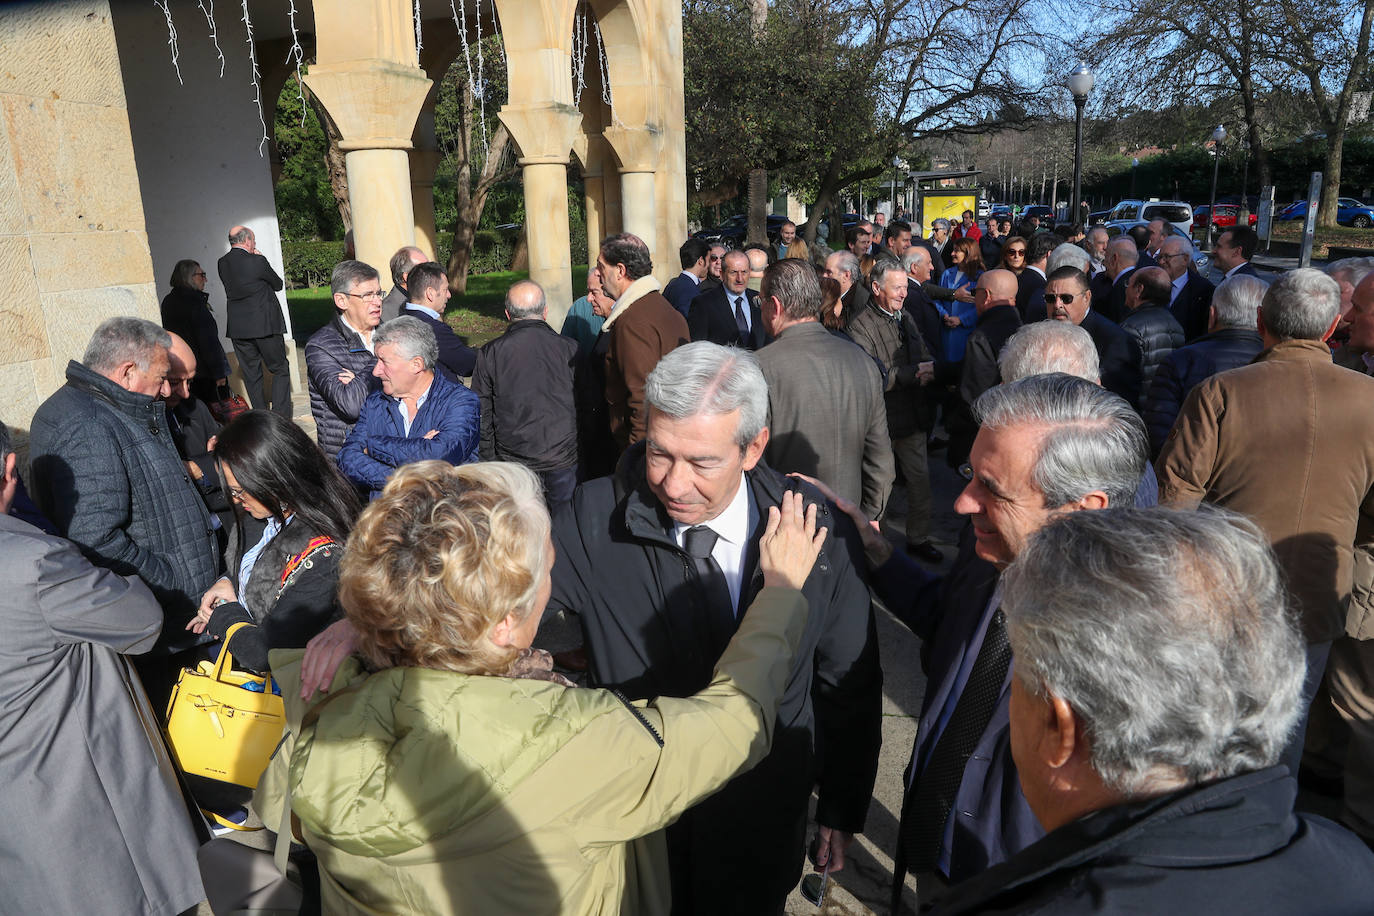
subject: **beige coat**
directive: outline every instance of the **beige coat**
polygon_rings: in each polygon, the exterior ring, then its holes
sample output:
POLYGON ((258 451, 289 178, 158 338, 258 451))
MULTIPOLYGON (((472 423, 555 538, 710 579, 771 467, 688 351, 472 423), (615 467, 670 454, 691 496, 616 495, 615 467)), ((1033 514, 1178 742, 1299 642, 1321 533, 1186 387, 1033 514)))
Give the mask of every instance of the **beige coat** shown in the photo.
POLYGON ((1353 550, 1358 534, 1374 517, 1374 378, 1333 365, 1326 345, 1316 340, 1289 340, 1264 351, 1252 364, 1215 375, 1193 388, 1156 463, 1161 503, 1191 506, 1203 501, 1246 514, 1269 535, 1309 642, 1329 641, 1345 632, 1345 612, 1352 588, 1353 550))

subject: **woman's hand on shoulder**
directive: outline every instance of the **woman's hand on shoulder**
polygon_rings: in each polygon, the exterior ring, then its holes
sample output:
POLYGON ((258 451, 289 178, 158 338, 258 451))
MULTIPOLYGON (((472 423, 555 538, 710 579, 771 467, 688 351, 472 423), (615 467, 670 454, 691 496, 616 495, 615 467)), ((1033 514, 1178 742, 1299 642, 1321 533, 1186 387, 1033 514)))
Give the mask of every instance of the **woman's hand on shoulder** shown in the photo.
POLYGON ((803 494, 793 491, 785 491, 780 507, 769 507, 767 527, 760 543, 760 565, 764 575, 765 586, 776 586, 801 590, 808 577, 828 533, 828 529, 816 527, 817 504, 806 505, 803 494))

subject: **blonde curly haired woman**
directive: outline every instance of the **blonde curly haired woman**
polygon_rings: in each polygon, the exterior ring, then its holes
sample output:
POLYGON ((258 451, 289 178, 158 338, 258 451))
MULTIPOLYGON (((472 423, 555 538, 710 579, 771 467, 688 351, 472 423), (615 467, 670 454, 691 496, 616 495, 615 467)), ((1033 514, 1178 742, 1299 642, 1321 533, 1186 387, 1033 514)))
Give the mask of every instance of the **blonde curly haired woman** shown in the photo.
POLYGON ((492 463, 458 466, 432 461, 404 466, 362 515, 348 545, 340 577, 340 598, 362 659, 345 660, 318 706, 301 699, 301 652, 273 653, 272 664, 286 699, 290 735, 258 788, 258 809, 268 824, 279 823, 288 775, 301 837, 318 858, 325 913, 667 914, 668 879, 661 827, 763 757, 807 611, 800 589, 827 534, 792 493, 771 514, 760 548, 766 586, 745 616, 710 685, 695 697, 631 703, 609 691, 575 688, 554 671, 547 654, 530 647, 549 596, 553 554, 549 518, 534 474, 517 464, 492 463))

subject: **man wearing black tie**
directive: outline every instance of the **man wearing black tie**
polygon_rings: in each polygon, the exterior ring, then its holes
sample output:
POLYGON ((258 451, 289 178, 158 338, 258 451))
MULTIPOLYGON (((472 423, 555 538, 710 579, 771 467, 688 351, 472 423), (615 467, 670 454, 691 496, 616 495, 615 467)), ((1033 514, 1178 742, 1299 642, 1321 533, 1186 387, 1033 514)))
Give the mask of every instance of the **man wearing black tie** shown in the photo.
POLYGON ((927 685, 912 758, 907 771, 896 853, 891 913, 904 913, 902 897, 907 875, 914 875, 920 900, 1002 861, 1039 839, 1044 833, 1023 796, 1009 745, 1010 660, 1000 603, 999 576, 1042 526, 1061 513, 1132 504, 1147 461, 1146 431, 1131 405, 1092 382, 1060 374, 1034 376, 988 389, 973 406, 980 428, 967 463, 959 469, 968 482, 953 507, 968 519, 952 569, 941 578, 928 573, 871 528, 852 503, 836 501, 853 518, 863 538, 876 595, 920 638, 927 685))
POLYGON ((708 341, 722 345, 740 347, 751 351, 762 347, 767 341, 757 300, 757 293, 747 288, 750 275, 749 257, 742 251, 731 251, 725 255, 722 270, 723 286, 700 294, 692 300, 687 316, 688 326, 692 341, 708 341))

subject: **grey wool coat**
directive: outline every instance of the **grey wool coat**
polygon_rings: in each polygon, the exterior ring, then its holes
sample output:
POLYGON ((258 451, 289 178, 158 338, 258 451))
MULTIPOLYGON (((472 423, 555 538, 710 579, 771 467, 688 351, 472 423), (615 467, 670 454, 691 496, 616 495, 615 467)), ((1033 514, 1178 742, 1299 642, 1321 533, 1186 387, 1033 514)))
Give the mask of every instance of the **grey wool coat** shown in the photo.
POLYGON ((72 544, 11 517, 0 515, 0 629, 0 733, 3 737, 0 788, 0 854, 3 890, 0 911, 11 913, 72 913, 177 914, 196 904, 204 897, 196 861, 197 841, 169 759, 141 687, 121 653, 142 653, 153 645, 162 626, 162 611, 145 584, 91 565, 72 544))
POLYGON ((139 575, 165 609, 167 638, 190 644, 196 640, 183 638, 184 628, 218 573, 218 551, 209 513, 174 446, 161 400, 126 390, 74 360, 67 367, 67 383, 41 404, 32 421, 30 448, 33 495, 41 510, 93 563, 123 575, 139 575))

